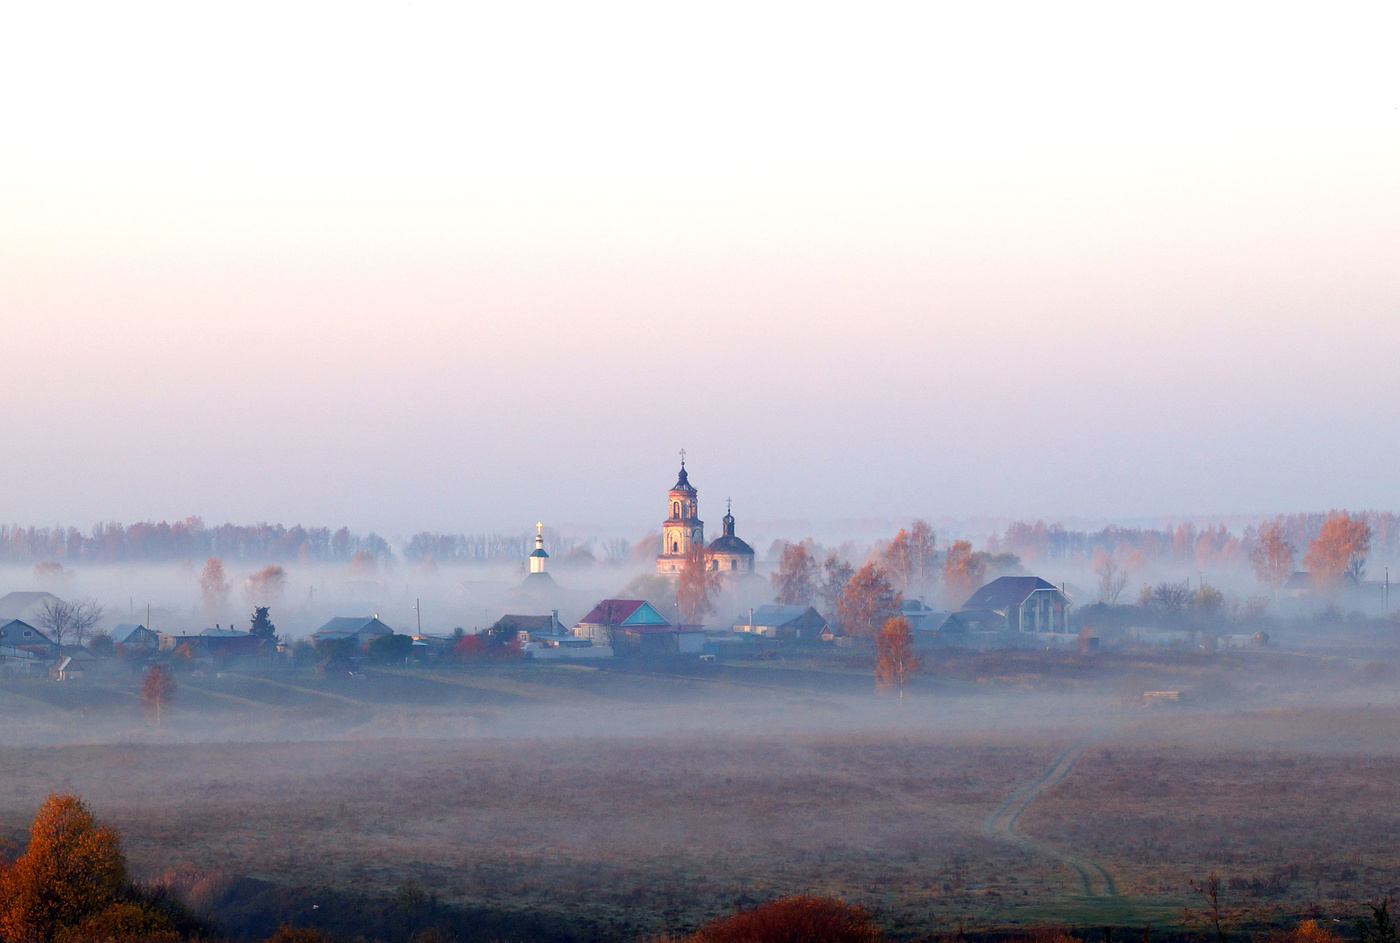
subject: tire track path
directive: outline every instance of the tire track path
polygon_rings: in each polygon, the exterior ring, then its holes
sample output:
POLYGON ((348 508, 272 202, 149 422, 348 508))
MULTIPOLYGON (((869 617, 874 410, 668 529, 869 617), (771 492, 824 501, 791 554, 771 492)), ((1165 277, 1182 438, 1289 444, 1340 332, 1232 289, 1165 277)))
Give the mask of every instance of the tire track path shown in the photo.
POLYGON ((1090 736, 1080 741, 1061 753, 1047 771, 1037 779, 1014 790, 1008 797, 985 821, 983 831, 990 836, 1007 840, 1020 847, 1058 860, 1074 871, 1080 880, 1084 895, 1091 897, 1117 897, 1118 891, 1114 877, 1106 868, 1094 861, 1029 837, 1017 831, 1016 826, 1020 817, 1039 795, 1066 779, 1094 737, 1090 736))

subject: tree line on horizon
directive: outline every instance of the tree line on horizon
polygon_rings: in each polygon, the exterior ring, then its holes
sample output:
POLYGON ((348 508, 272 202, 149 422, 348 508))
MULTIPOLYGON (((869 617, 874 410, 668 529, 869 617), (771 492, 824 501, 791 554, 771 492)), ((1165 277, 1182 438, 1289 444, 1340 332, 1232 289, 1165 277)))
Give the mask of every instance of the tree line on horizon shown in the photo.
POLYGON ((361 552, 386 563, 394 557, 388 542, 377 534, 357 535, 344 526, 338 529, 271 524, 206 526, 198 516, 175 522, 143 522, 127 525, 116 522, 99 523, 85 533, 75 527, 0 525, 0 562, 170 562, 212 557, 244 561, 348 562, 361 552))
POLYGON ((1368 549, 1386 560, 1400 559, 1400 515, 1386 511, 1367 510, 1354 512, 1335 509, 1331 511, 1282 514, 1247 526, 1236 534, 1224 523, 1202 527, 1189 523, 1162 529, 1109 526, 1094 532, 1068 529, 1057 523, 1017 521, 988 539, 987 550, 992 553, 1011 553, 1030 563, 1049 561, 1089 564, 1100 552, 1124 560, 1134 554, 1140 566, 1167 564, 1194 567, 1249 566, 1263 535, 1269 530, 1298 549, 1319 538, 1329 520, 1344 515, 1369 527, 1368 549))

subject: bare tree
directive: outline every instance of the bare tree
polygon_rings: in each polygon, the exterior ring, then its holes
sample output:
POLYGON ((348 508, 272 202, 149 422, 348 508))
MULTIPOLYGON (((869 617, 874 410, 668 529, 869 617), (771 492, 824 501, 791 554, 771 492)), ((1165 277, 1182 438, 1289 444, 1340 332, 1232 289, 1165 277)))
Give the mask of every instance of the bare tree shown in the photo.
POLYGON ((610 565, 620 565, 626 562, 631 550, 631 545, 626 539, 619 537, 614 537, 603 539, 601 546, 606 562, 610 565))
POLYGON ((1189 586, 1189 581, 1184 581, 1180 583, 1164 582, 1153 588, 1150 592, 1150 601, 1151 605, 1165 615, 1171 617, 1177 616, 1186 610, 1194 601, 1189 586))
POLYGON ((1114 605, 1124 589, 1129 578, 1128 571, 1117 563, 1112 556, 1100 549, 1095 555, 1092 568, 1098 579, 1098 599, 1101 604, 1114 605))
POLYGON ((62 653, 63 645, 69 642, 81 646, 88 633, 101 619, 104 608, 91 601, 69 602, 59 599, 44 600, 37 622, 62 653))
POLYGON ((83 600, 72 605, 71 625, 73 640, 76 645, 81 647, 92 630, 101 619, 105 608, 91 600, 83 600))
POLYGON ((1250 915, 1251 907, 1227 907, 1221 897, 1221 882, 1217 872, 1211 872, 1205 881, 1199 883, 1193 879, 1188 881, 1189 886, 1202 900, 1205 906, 1204 911, 1194 911, 1188 908, 1185 912, 1186 922, 1204 927, 1210 937, 1214 937, 1214 943, 1228 943, 1229 933, 1232 927, 1243 918, 1250 915))

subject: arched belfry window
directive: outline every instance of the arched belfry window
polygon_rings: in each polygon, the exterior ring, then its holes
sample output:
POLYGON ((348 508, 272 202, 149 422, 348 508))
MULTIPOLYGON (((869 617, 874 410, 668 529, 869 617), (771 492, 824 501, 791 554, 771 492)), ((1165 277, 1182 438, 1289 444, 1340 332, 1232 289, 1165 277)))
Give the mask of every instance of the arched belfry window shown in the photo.
POLYGON ((675 553, 679 551, 679 546, 677 541, 673 541, 673 548, 672 552, 675 553))
POLYGON ((680 517, 680 503, 676 501, 673 505, 673 516, 680 517))

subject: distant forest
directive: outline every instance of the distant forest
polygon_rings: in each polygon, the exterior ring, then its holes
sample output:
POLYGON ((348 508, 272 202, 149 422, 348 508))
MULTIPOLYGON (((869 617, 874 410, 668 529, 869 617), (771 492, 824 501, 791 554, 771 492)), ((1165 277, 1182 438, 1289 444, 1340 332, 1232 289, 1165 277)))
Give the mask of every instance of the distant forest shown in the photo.
MULTIPOLYGON (((375 533, 360 535, 349 530, 272 524, 206 526, 198 516, 176 522, 100 523, 86 533, 75 527, 0 525, 0 562, 170 562, 216 557, 233 561, 349 563, 360 554, 385 564, 396 559, 389 542, 375 533)), ((1207 567, 1248 565, 1259 529, 1253 524, 1235 534, 1225 523, 1202 527, 1186 522, 1173 529, 1108 527, 1095 532, 1068 529, 1058 523, 1016 522, 988 539, 986 550, 993 554, 1012 553, 1025 562, 1060 561, 1089 563, 1100 551, 1137 566, 1165 563, 1207 567)), ((442 534, 423 532, 413 535, 400 551, 407 562, 484 563, 522 560, 534 549, 534 534, 442 534)), ((1366 511, 1355 514, 1370 526, 1370 555, 1373 560, 1400 561, 1400 517, 1391 512, 1366 511)), ((1326 512, 1286 514, 1270 520, 1282 526, 1284 538, 1300 549, 1319 534, 1326 512)), ((544 529, 545 547, 553 557, 578 549, 578 542, 544 529)), ((626 558, 628 547, 623 540, 606 541, 603 549, 610 560, 626 558)))
MULTIPOLYGON (((1224 523, 1201 528, 1186 522, 1173 529, 1107 527, 1097 532, 1070 530, 1059 524, 1016 522, 988 540, 987 550, 992 553, 1012 553, 1026 562, 1054 560, 1089 562, 1100 551, 1122 560, 1132 557, 1134 566, 1168 563, 1205 567, 1237 565, 1247 566, 1258 538, 1259 526, 1249 525, 1236 535, 1224 523)), ((1370 525, 1370 550, 1373 558, 1393 561, 1400 558, 1400 517, 1390 512, 1365 511, 1352 514, 1370 525)), ((1282 515, 1263 523, 1278 523, 1285 539, 1299 549, 1317 537, 1328 514, 1319 512, 1282 515)))
MULTIPOLYGON (((229 561, 349 563, 362 554, 384 564, 396 558, 387 540, 374 533, 361 536, 344 527, 337 529, 270 524, 206 526, 198 516, 176 522, 99 523, 86 533, 74 527, 26 527, 19 525, 0 525, 0 562, 171 562, 216 557, 229 561)), ((412 536, 402 553, 410 563, 430 557, 439 562, 484 562, 521 560, 534 548, 534 534, 439 535, 426 532, 412 536)), ((545 546, 552 555, 570 549, 575 541, 563 541, 546 529, 545 546)))

